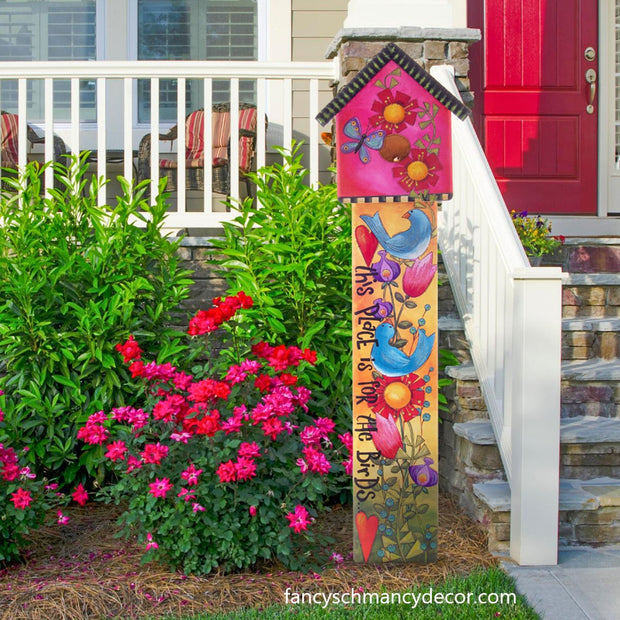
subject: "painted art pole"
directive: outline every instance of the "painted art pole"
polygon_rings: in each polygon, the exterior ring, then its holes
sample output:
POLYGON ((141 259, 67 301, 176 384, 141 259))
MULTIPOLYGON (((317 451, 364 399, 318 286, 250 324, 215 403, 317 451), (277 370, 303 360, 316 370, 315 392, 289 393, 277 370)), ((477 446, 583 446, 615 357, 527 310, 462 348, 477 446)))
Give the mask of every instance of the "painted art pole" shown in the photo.
POLYGON ((375 56, 317 117, 323 125, 335 116, 338 197, 351 203, 353 238, 352 266, 353 368, 353 477, 354 560, 367 563, 435 561, 437 554, 438 493, 438 450, 437 201, 452 196, 451 115, 465 118, 470 111, 400 49, 392 43, 375 56))

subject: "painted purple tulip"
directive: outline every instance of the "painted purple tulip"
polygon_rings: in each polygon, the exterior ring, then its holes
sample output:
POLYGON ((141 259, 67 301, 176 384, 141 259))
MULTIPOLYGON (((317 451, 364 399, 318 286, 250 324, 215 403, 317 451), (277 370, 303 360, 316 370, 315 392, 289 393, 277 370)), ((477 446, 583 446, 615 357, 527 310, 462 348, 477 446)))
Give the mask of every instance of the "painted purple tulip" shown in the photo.
POLYGON ((375 273, 375 280, 382 282, 393 282, 400 274, 401 269, 398 263, 385 257, 388 251, 382 250, 378 252, 381 259, 371 266, 375 273))
POLYGON ((371 433, 372 439, 375 446, 382 456, 388 459, 394 459, 399 449, 402 448, 402 440, 395 421, 389 416, 386 418, 380 415, 376 415, 376 424, 377 430, 371 433))
POLYGON ((433 263, 433 254, 429 253, 424 258, 414 260, 412 265, 405 268, 402 284, 404 292, 410 297, 418 297, 425 292, 435 276, 437 269, 437 265, 433 263))
POLYGON ((374 300, 373 315, 377 318, 385 318, 391 315, 393 311, 393 304, 381 298, 374 300))
POLYGON ((436 485, 438 481, 438 472, 429 466, 435 462, 432 458, 426 457, 423 465, 415 465, 409 467, 409 473, 414 483, 419 486, 426 487, 430 487, 436 485))

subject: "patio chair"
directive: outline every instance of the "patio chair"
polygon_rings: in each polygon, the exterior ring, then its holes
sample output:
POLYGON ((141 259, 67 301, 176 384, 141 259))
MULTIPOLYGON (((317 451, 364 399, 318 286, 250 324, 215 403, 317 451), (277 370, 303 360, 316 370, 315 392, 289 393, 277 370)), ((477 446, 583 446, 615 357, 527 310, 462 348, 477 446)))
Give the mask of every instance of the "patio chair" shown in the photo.
MULTIPOLYGON (((18 170, 18 132, 19 120, 17 115, 4 111, 0 111, 0 130, 1 167, 13 170, 18 170)), ((53 161, 67 166, 67 150, 64 141, 59 136, 53 135, 53 161)), ((43 144, 45 140, 44 136, 39 136, 35 130, 29 125, 27 125, 27 139, 32 147, 35 144, 43 144)), ((31 161, 30 155, 27 161, 31 161)))
MULTIPOLYGON (((230 103, 213 104, 212 111, 212 151, 210 160, 212 167, 212 191, 226 195, 230 195, 230 103)), ((185 152, 186 172, 186 188, 190 190, 204 190, 204 169, 205 165, 204 142, 204 110, 200 109, 187 114, 185 126, 186 148, 185 152)), ((252 167, 255 154, 257 113, 255 105, 244 103, 239 103, 239 167, 240 179, 245 181, 248 194, 251 195, 251 184, 247 176, 252 167)), ((138 153, 138 181, 150 178, 150 162, 152 134, 147 134, 141 140, 138 153)), ((168 178, 167 191, 175 191, 178 186, 177 171, 178 166, 176 158, 170 159, 164 157, 159 160, 160 176, 168 178)), ((171 147, 178 134, 178 126, 174 125, 167 133, 158 135, 160 141, 170 141, 171 147)))

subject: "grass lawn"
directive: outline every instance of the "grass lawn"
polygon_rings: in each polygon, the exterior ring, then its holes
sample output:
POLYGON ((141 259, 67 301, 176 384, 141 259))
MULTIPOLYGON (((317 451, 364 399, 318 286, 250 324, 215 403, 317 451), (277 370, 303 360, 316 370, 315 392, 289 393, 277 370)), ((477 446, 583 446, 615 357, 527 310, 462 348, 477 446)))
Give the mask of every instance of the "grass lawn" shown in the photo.
MULTIPOLYGON (((171 620, 266 620, 295 617, 301 619, 328 618, 335 620, 364 619, 390 620, 415 618, 421 620, 442 618, 469 620, 504 618, 512 620, 534 620, 540 618, 528 605, 523 597, 516 593, 513 579, 496 566, 486 570, 477 570, 465 577, 451 578, 438 585, 413 587, 393 594, 386 591, 371 593, 383 601, 391 598, 396 602, 370 602, 370 592, 365 603, 361 600, 353 605, 334 604, 324 602, 323 593, 316 591, 315 604, 294 604, 296 594, 301 598, 301 593, 290 593, 289 604, 275 605, 264 608, 238 610, 234 612, 181 617, 169 616, 171 620), (469 595, 470 603, 442 603, 442 597, 456 597, 457 602, 469 595), (488 604, 477 603, 480 594, 491 600, 488 604), (403 596, 406 602, 397 603, 403 596), (504 602, 499 600, 503 593, 504 602)), ((313 594, 306 589, 306 596, 313 594)), ((152 616, 144 620, 153 620, 152 616)))

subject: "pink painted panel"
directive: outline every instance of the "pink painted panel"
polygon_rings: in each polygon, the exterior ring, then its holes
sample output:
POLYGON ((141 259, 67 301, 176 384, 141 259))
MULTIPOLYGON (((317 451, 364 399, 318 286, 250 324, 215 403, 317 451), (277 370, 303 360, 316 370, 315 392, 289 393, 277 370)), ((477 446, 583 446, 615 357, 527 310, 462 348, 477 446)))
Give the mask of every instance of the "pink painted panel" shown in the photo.
POLYGON ((338 181, 339 196, 343 198, 378 196, 407 196, 413 193, 427 193, 432 196, 452 193, 451 136, 451 112, 442 105, 422 86, 393 61, 389 61, 368 84, 364 86, 336 116, 336 133, 338 181))

